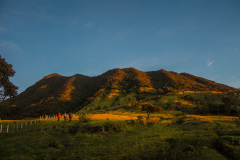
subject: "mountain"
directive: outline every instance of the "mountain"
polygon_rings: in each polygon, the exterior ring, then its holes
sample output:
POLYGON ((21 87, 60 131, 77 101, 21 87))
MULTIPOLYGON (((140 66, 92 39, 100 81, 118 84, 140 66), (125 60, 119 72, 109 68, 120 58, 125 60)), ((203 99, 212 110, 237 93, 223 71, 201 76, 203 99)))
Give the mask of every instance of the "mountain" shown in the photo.
POLYGON ((217 91, 221 92, 226 91, 233 90, 235 89, 226 85, 217 83, 213 81, 209 80, 186 73, 181 73, 171 72, 164 70, 158 70, 160 71, 147 72, 150 78, 151 76, 151 81, 155 87, 156 88, 172 87, 173 89, 180 90, 199 91, 217 91))
POLYGON ((220 92, 232 90, 236 89, 222 84, 221 84, 199 77, 186 73, 179 73, 163 70, 147 72, 140 71, 134 68, 129 68, 121 69, 117 68, 108 71, 99 76, 91 77, 79 74, 68 77, 57 74, 56 73, 46 76, 17 96, 4 101, 0 106, 0 118, 16 118, 33 117, 45 114, 55 114, 58 112, 75 112, 79 110, 84 110, 89 111, 94 108, 99 108, 112 109, 116 106, 121 106, 126 105, 135 101, 141 97, 140 94, 148 93, 156 95, 170 92, 185 91, 215 91, 220 92))

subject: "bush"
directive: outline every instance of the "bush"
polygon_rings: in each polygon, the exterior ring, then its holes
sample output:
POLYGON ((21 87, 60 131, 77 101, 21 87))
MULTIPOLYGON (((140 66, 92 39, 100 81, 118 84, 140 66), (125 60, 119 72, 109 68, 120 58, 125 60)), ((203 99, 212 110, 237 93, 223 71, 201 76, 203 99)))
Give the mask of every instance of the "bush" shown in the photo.
POLYGON ((84 123, 86 123, 90 121, 90 120, 91 119, 87 118, 87 114, 86 113, 83 113, 78 115, 79 116, 78 120, 79 118, 79 122, 84 123))

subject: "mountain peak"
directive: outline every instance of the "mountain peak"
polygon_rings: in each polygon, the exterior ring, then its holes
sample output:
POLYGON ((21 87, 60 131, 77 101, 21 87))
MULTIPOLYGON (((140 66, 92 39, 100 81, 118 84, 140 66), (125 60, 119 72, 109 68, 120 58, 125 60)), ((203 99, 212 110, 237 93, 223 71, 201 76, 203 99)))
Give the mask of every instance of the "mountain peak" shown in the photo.
POLYGON ((48 79, 54 77, 65 77, 61 75, 56 73, 51 73, 53 74, 50 74, 44 77, 44 79, 48 79))

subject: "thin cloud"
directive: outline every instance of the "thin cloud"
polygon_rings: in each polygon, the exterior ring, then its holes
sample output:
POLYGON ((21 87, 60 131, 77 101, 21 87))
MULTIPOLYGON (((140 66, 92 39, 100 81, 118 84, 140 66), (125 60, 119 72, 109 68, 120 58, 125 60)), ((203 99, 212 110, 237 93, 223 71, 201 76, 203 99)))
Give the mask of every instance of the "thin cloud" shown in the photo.
POLYGON ((207 67, 211 67, 213 65, 214 61, 208 61, 207 63, 207 67))

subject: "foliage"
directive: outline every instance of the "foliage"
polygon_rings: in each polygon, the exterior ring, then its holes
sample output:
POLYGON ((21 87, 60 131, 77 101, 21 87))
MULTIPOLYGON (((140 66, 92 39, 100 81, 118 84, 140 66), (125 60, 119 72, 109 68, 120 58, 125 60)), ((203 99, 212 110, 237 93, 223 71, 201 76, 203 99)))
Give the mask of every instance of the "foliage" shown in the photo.
POLYGON ((124 69, 116 69, 110 70, 101 75, 94 77, 90 77, 77 74, 70 77, 65 77, 58 74, 52 74, 45 77, 19 95, 4 102, 5 107, 0 107, 0 117, 4 119, 18 119, 26 117, 37 117, 44 114, 55 114, 58 112, 100 112, 104 113, 113 110, 117 110, 123 108, 127 110, 136 110, 138 106, 148 103, 157 106, 161 106, 165 109, 183 111, 191 114, 198 113, 204 114, 204 113, 236 115, 237 111, 232 103, 228 106, 224 104, 224 99, 221 99, 220 93, 209 93, 213 91, 227 91, 231 90, 235 91, 236 89, 198 77, 184 73, 176 73, 163 70, 151 72, 144 72, 131 68, 126 68, 124 69), (203 95, 206 93, 205 98, 203 95))
POLYGON ((240 120, 240 112, 238 106, 240 106, 240 90, 238 90, 236 91, 228 92, 224 98, 225 105, 229 106, 229 108, 232 104, 233 108, 233 109, 236 113, 240 120))
POLYGON ((17 91, 18 87, 17 87, 11 82, 9 78, 14 76, 15 72, 12 67, 13 67, 12 65, 7 63, 5 60, 5 58, 2 58, 0 54, 0 102, 3 101, 7 96, 12 97, 17 95, 17 91))
POLYGON ((139 107, 141 111, 146 111, 147 113, 147 120, 148 122, 150 118, 150 114, 156 112, 160 113, 161 112, 164 110, 160 107, 155 106, 151 104, 143 104, 143 105, 139 107))
POLYGON ((79 118, 79 122, 84 123, 86 123, 90 121, 90 120, 91 119, 87 118, 87 114, 86 113, 83 113, 78 115, 79 116, 78 120, 79 118))
POLYGON ((79 123, 79 121, 66 122, 44 121, 35 125, 31 125, 17 132, 9 133, 0 133, 0 150, 1 160, 16 159, 22 160, 29 159, 57 159, 61 160, 66 159, 112 159, 116 160, 125 159, 168 159, 175 160, 179 159, 198 160, 202 159, 207 160, 218 159, 216 160, 239 159, 240 152, 239 129, 233 121, 225 121, 222 118, 220 121, 192 119, 186 117, 185 122, 179 125, 169 122, 156 123, 155 125, 137 125, 136 121, 127 123, 125 121, 119 122, 107 121, 109 122, 93 122, 86 124, 79 123))
POLYGON ((164 70, 161 70, 157 71, 147 72, 148 76, 151 77, 151 81, 154 87, 159 88, 163 89, 165 92, 175 92, 175 90, 180 91, 180 90, 187 91, 224 91, 235 90, 234 88, 221 84, 216 83, 212 81, 199 77, 189 74, 185 73, 181 73, 179 74, 175 72, 171 72, 164 70))

